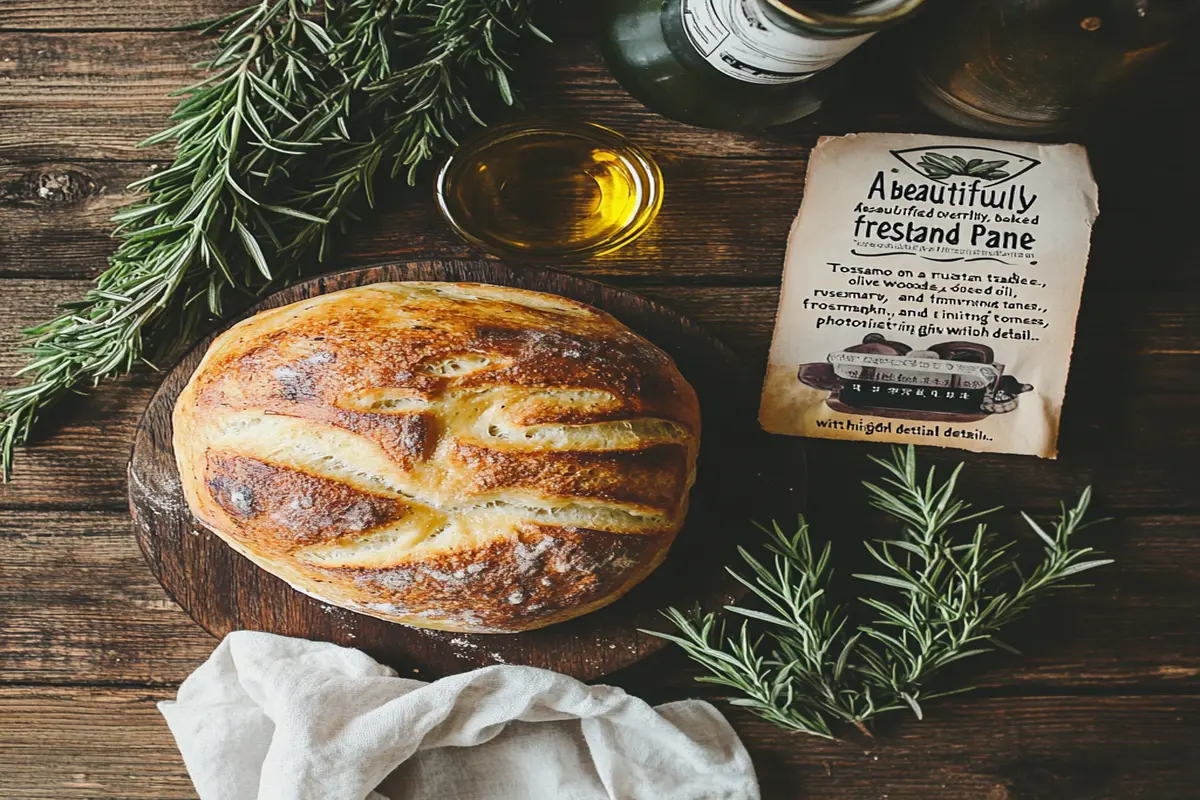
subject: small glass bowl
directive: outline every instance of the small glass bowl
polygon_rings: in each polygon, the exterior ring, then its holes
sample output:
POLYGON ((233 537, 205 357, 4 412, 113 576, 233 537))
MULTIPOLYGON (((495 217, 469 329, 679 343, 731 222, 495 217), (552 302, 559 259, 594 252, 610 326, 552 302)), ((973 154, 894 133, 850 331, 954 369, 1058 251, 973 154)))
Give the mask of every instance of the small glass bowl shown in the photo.
POLYGON ((593 123, 537 122, 490 127, 458 148, 444 164, 436 181, 436 202, 447 221, 462 238, 495 255, 528 260, 585 258, 614 251, 640 236, 656 217, 663 200, 663 177, 656 163, 642 150, 616 131, 593 123))

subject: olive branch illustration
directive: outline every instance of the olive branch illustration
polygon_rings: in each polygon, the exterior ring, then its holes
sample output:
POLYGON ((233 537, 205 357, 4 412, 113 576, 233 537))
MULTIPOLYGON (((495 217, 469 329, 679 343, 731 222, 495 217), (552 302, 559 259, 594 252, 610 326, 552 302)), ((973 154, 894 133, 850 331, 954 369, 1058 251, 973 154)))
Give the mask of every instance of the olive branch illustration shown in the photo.
POLYGON ((929 178, 945 178, 954 176, 974 177, 986 180, 995 180, 1009 177, 1009 173, 1002 169, 1010 162, 1003 160, 985 161, 979 158, 974 158, 968 161, 958 156, 948 156, 926 151, 918 165, 929 178))

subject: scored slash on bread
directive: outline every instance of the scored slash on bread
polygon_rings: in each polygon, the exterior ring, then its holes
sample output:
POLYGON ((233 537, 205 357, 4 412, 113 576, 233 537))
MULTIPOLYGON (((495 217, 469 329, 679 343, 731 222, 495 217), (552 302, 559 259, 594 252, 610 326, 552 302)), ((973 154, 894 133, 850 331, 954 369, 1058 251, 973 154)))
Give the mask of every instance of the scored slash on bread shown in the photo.
POLYGON ((350 289, 261 313, 231 328, 214 342, 175 405, 174 444, 186 498, 196 516, 238 551, 298 589, 329 603, 405 624, 467 632, 511 632, 562 621, 609 604, 659 565, 684 521, 701 430, 697 397, 666 354, 601 311, 558 296, 482 284, 385 283, 350 289))

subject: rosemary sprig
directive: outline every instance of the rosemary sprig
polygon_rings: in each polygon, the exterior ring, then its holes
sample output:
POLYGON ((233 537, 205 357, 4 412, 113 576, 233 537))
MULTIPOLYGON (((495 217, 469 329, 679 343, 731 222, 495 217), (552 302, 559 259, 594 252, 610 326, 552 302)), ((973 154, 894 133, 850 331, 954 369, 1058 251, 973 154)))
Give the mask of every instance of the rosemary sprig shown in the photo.
MULTIPOLYGON (((367 118, 365 124, 351 124, 352 134, 338 139, 327 152, 325 168, 313 185, 290 199, 316 216, 339 222, 335 227, 308 222, 295 231, 288 245, 289 252, 302 252, 316 244, 322 258, 327 254, 332 234, 357 217, 347 199, 362 195, 371 207, 375 202, 373 184, 381 166, 394 179, 403 172, 412 185, 422 164, 456 143, 456 132, 468 124, 485 125, 470 103, 477 83, 491 83, 505 105, 515 102, 508 76, 511 70, 507 52, 520 34, 526 31, 548 42, 549 38, 531 23, 528 0, 452 0, 440 3, 410 1, 399 4, 397 15, 356 19, 332 58, 364 100, 360 116, 367 118), (403 41, 402 53, 419 53, 420 59, 397 68, 394 55, 385 49, 367 50, 366 43, 383 40, 403 41)), ((357 4, 371 4, 378 0, 356 0, 357 4)))
POLYGON ((283 0, 247 8, 219 21, 218 53, 204 65, 213 73, 202 82, 179 93, 184 96, 173 116, 174 126, 144 142, 152 144, 174 139, 177 143, 173 165, 130 186, 146 196, 115 215, 116 235, 122 240, 107 269, 81 301, 64 304, 62 316, 26 331, 31 359, 17 374, 32 376, 29 384, 0 394, 0 465, 8 478, 14 446, 25 442, 39 416, 77 385, 128 371, 142 357, 147 341, 174 327, 173 339, 188 339, 207 311, 219 315, 227 288, 255 285, 251 264, 268 273, 265 257, 246 225, 261 203, 255 197, 263 182, 251 173, 269 174, 278 168, 282 156, 312 145, 286 142, 284 134, 303 116, 312 96, 303 80, 292 80, 292 89, 280 91, 279 83, 300 72, 312 73, 311 58, 301 45, 309 40, 294 35, 303 24, 302 6, 283 0), (251 259, 236 258, 235 251, 251 251, 251 259))
POLYGON ((454 140, 455 132, 480 121, 467 100, 467 93, 491 82, 505 102, 513 102, 504 51, 520 33, 531 29, 528 0, 263 0, 213 23, 207 30, 220 33, 208 78, 182 91, 172 126, 145 143, 176 142, 171 166, 131 186, 145 196, 116 215, 118 248, 84 299, 64 305, 62 316, 25 331, 30 362, 16 374, 29 377, 28 384, 0 393, 0 472, 6 481, 11 473, 14 448, 28 441, 36 424, 66 395, 131 370, 139 362, 172 358, 210 318, 222 316, 231 297, 250 298, 297 276, 310 257, 326 255, 332 234, 357 217, 359 208, 374 205, 374 185, 381 163, 414 179, 416 169, 454 140))
POLYGON ((933 689, 934 678, 948 665, 1008 646, 996 637, 1003 627, 1081 573, 1113 562, 1097 557, 1091 547, 1074 547, 1072 537, 1095 522, 1083 522, 1091 498, 1087 488, 1072 508, 1065 507, 1051 532, 1025 514, 1021 515, 1043 543, 1043 557, 1031 573, 1022 573, 1009 541, 1001 541, 982 519, 999 509, 975 512, 954 493, 962 464, 940 485, 932 468, 922 480, 913 447, 893 449, 891 460, 872 459, 886 471, 882 484, 865 483, 872 505, 903 523, 903 537, 866 544, 881 572, 853 576, 886 589, 883 595, 862 597, 859 617, 826 603, 831 580, 829 544, 816 553, 803 517, 796 533, 788 535, 776 524, 768 531, 768 565, 743 548, 738 548, 751 573, 730 572, 762 602, 762 608, 726 606, 727 611, 744 618, 739 633, 730 635, 717 615, 668 609, 665 614, 680 634, 649 632, 675 642, 709 672, 698 680, 734 689, 739 696, 730 700, 783 727, 832 739, 836 723, 848 723, 869 734, 866 722, 887 711, 908 709, 921 719, 923 701, 969 689, 933 689))

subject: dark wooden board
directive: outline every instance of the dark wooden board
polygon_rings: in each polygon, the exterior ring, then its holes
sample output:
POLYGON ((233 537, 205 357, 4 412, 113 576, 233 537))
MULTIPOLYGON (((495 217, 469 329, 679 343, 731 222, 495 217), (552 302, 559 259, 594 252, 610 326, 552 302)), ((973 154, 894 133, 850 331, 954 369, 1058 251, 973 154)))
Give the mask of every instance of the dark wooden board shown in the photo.
POLYGON ((757 384, 731 351, 675 312, 631 293, 551 270, 509 266, 493 261, 420 261, 361 269, 320 278, 280 291, 246 314, 346 288, 382 281, 443 280, 499 284, 572 297, 605 310, 668 352, 700 396, 704 428, 698 474, 688 518, 666 562, 638 587, 611 606, 581 618, 517 635, 467 635, 416 629, 335 608, 301 594, 238 555, 193 519, 183 499, 171 444, 171 409, 213 337, 201 342, 168 375, 151 400, 136 435, 129 470, 129 496, 137 538, 151 568, 166 590, 207 630, 219 636, 231 630, 254 629, 359 647, 405 673, 437 676, 495 663, 512 663, 546 668, 588 680, 627 666, 664 646, 664 641, 637 630, 665 626, 657 611, 668 605, 716 607, 741 593, 723 568, 734 559, 739 538, 730 531, 749 531, 744 519, 749 510, 766 511, 773 505, 789 516, 799 510, 804 490, 804 463, 798 439, 771 438, 758 431, 756 421, 757 384), (764 462, 772 465, 771 475, 764 474, 764 462))

